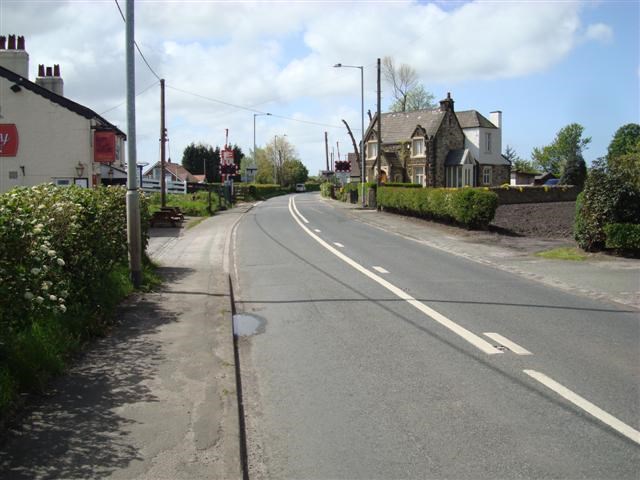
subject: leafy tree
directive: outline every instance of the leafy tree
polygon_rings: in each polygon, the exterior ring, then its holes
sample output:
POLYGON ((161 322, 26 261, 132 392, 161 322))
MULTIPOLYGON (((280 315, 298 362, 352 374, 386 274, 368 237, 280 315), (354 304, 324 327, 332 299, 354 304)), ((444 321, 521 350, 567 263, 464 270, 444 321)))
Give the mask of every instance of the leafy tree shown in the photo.
POLYGON ((220 162, 219 149, 214 150, 211 146, 201 143, 196 144, 192 143, 184 149, 181 165, 194 175, 202 175, 206 172, 208 181, 213 181, 212 179, 218 168, 220 162))
POLYGON ((396 67, 392 58, 387 56, 382 59, 382 69, 384 76, 388 83, 392 85, 394 101, 389 109, 394 112, 401 112, 431 108, 435 107, 433 94, 425 90, 422 84, 418 83, 418 75, 414 68, 406 64, 402 64, 396 67))
POLYGON ((536 169, 532 161, 527 160, 519 158, 512 163, 512 170, 521 172, 526 173, 540 173, 536 169))
POLYGON ((286 161, 293 160, 299 160, 295 149, 285 136, 278 136, 265 147, 266 156, 270 161, 276 175, 275 182, 281 185, 285 185, 283 174, 283 166, 286 161))
POLYGON ((534 148, 532 152, 532 157, 534 165, 542 169, 543 171, 552 173, 557 176, 562 176, 568 159, 572 156, 577 159, 582 156, 582 152, 588 145, 591 141, 591 137, 581 137, 584 131, 584 127, 576 123, 572 123, 559 130, 553 142, 549 145, 540 148, 538 147, 534 148))
POLYGON ((610 144, 609 144, 607 157, 608 161, 627 154, 637 151, 640 146, 640 124, 631 123, 621 126, 616 132, 610 144))
POLYGON ((585 161, 580 152, 576 153, 570 152, 566 162, 564 171, 559 183, 565 185, 575 185, 578 189, 578 191, 582 191, 587 175, 587 170, 585 161))
POLYGON ((282 175, 283 179, 282 184, 287 185, 294 185, 298 183, 303 183, 307 181, 308 177, 308 170, 300 160, 296 159, 288 160, 283 162, 282 169, 282 175))
POLYGON ((263 184, 273 184, 274 182, 273 178, 274 170, 274 166, 267 156, 266 150, 262 148, 257 148, 255 154, 257 170, 256 175, 256 183, 263 184))

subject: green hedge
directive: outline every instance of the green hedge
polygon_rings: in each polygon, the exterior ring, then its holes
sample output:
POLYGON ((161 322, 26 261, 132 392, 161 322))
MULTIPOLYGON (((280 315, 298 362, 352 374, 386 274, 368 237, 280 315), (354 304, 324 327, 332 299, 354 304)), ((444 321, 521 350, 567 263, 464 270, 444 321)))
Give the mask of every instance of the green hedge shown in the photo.
MULTIPOLYGON (((183 214, 189 216, 209 216, 209 194, 206 190, 187 194, 166 194, 166 202, 167 206, 175 207, 179 207, 183 214)), ((149 196, 149 209, 151 213, 160 210, 161 206, 161 198, 160 193, 154 193, 149 196)), ((216 191, 211 192, 211 215, 220 209, 219 198, 216 191)))
MULTIPOLYGON (((16 188, 0 196, 0 314, 0 413, 4 413, 12 401, 20 392, 40 387, 49 375, 61 370, 66 355, 100 327, 103 315, 131 290, 127 265, 126 188, 120 187, 85 189, 73 186, 60 188, 49 184, 28 188, 16 188)), ((149 212, 146 196, 140 195, 143 249, 147 244, 149 212)))
POLYGON ((314 182, 306 182, 305 185, 306 191, 310 192, 319 191, 320 191, 320 186, 321 184, 314 182))
POLYGON ((470 228, 486 228, 493 219, 498 205, 497 195, 489 191, 469 188, 455 189, 433 188, 409 188, 381 186, 377 193, 377 201, 379 206, 399 212, 438 220, 453 221, 470 228))
POLYGON ((423 188, 422 185, 413 183, 407 183, 393 182, 389 182, 385 184, 382 186, 389 187, 393 187, 412 188, 423 188))
POLYGON ((266 200, 273 197, 287 194, 291 192, 289 188, 274 184, 242 184, 234 186, 234 188, 238 193, 242 193, 248 198, 256 200, 266 200))
POLYGON ((608 224, 603 228, 606 236, 606 248, 615 249, 633 252, 640 252, 640 224, 627 224, 618 223, 614 224, 608 224))
POLYGON ((335 187, 329 182, 325 182, 320 185, 321 196, 328 198, 331 198, 333 189, 335 187))

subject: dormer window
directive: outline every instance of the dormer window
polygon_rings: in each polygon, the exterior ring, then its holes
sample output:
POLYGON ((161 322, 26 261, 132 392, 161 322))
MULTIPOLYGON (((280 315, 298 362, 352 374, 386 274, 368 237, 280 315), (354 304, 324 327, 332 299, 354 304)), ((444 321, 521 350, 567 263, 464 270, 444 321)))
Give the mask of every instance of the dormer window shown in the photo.
POLYGON ((369 159, 373 159, 377 158, 378 146, 376 141, 372 142, 368 142, 367 145, 367 158, 369 159))
POLYGON ((424 138, 415 138, 413 139, 412 140, 412 152, 411 156, 414 157, 424 157, 425 155, 425 145, 424 138))

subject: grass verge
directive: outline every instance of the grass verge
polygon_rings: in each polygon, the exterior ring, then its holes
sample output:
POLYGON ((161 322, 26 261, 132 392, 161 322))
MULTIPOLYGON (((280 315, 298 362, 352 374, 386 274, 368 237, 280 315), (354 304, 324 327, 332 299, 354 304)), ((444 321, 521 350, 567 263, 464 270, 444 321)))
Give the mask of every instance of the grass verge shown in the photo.
POLYGON ((575 261, 585 261, 589 256, 579 249, 575 247, 561 247, 553 249, 547 251, 539 252, 535 254, 536 256, 548 259, 560 260, 575 261))

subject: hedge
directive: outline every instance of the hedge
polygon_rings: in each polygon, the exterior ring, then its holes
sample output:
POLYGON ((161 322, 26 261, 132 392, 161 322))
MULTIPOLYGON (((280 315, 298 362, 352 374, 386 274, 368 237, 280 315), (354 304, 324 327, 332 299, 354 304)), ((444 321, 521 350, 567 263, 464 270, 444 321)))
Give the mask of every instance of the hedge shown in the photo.
POLYGON ((290 193, 290 189, 276 184, 241 184, 234 187, 237 191, 242 192, 249 197, 256 200, 265 200, 277 196, 284 195, 290 193))
POLYGON ((640 252, 640 224, 632 224, 617 223, 613 224, 608 224, 603 228, 606 236, 606 248, 615 249, 633 252, 640 252))
POLYGON ((305 185, 306 191, 310 192, 319 191, 320 191, 320 184, 315 182, 306 182, 305 185))
MULTIPOLYGON (((57 187, 47 184, 29 188, 19 187, 0 196, 0 335, 0 414, 19 392, 42 384, 48 375, 61 369, 65 355, 94 328, 98 318, 109 308, 117 303, 131 286, 128 280, 127 258, 126 191, 125 187, 108 187, 96 189, 85 189, 78 187, 57 187)), ((146 197, 142 195, 140 202, 143 250, 147 244, 149 212, 146 197)))
POLYGON ((439 220, 453 221, 470 228, 486 228, 493 219, 498 205, 497 195, 491 191, 469 188, 454 189, 436 188, 410 188, 382 186, 378 189, 377 198, 378 205, 384 208, 412 215, 439 220))

